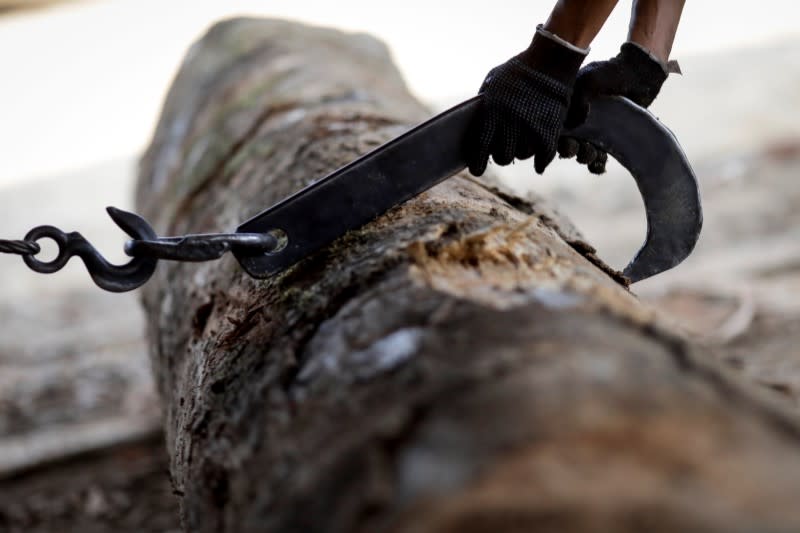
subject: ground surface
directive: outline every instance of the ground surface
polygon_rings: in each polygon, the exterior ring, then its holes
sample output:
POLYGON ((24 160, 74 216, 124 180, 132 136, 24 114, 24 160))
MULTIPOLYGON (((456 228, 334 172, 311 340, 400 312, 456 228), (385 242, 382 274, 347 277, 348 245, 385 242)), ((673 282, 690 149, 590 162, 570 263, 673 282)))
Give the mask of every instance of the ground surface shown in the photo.
POLYGON ((180 531, 180 524, 176 513, 177 497, 173 492, 166 471, 166 459, 160 438, 151 438, 139 442, 107 449, 100 452, 61 462, 28 474, 22 473, 13 478, 0 481, 0 531, 11 533, 24 532, 66 532, 99 533, 111 531, 153 533, 180 531))

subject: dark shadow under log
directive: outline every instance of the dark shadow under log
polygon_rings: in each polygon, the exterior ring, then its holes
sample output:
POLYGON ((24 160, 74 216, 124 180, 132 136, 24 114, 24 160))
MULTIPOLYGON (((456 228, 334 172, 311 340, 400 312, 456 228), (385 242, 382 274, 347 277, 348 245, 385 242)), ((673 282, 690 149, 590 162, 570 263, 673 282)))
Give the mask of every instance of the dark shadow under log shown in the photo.
MULTIPOLYGON (((518 199, 488 180, 461 173, 277 276, 264 280, 251 280, 232 258, 205 264, 163 264, 143 292, 153 366, 164 402, 172 475, 182 496, 183 520, 188 531, 477 532, 516 531, 791 532, 800 530, 800 425, 757 391, 743 386, 658 322, 655 315, 597 265, 568 223, 534 199, 518 199)), ((430 115, 408 92, 382 44, 369 37, 269 20, 233 20, 217 25, 193 48, 172 87, 151 146, 141 163, 137 206, 162 234, 231 230, 243 220, 430 115)))

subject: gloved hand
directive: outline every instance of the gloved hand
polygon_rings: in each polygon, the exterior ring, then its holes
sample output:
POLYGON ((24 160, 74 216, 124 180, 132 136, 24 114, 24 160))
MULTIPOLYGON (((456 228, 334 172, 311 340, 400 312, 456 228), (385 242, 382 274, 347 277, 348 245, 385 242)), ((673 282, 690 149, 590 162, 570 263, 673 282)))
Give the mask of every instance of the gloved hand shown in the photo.
MULTIPOLYGON (((586 120, 592 98, 603 95, 617 95, 626 97, 642 107, 647 108, 655 99, 668 75, 670 68, 653 56, 644 48, 634 42, 626 42, 621 46, 620 53, 610 60, 590 63, 579 71, 575 85, 573 96, 565 125, 569 128, 576 127, 586 120)), ((564 135, 559 141, 558 150, 560 157, 567 158, 576 156, 579 163, 587 165, 590 172, 597 174, 604 173, 607 160, 607 153, 588 142, 578 140, 564 135)), ((676 68, 678 63, 670 63, 676 68)))
POLYGON ((529 48, 489 72, 480 89, 483 96, 481 108, 468 135, 471 144, 468 164, 470 172, 477 176, 482 175, 486 168, 489 156, 499 165, 508 165, 514 158, 525 159, 535 156, 535 171, 541 174, 557 153, 557 144, 569 106, 572 89, 577 73, 587 52, 561 39, 539 26, 529 48))

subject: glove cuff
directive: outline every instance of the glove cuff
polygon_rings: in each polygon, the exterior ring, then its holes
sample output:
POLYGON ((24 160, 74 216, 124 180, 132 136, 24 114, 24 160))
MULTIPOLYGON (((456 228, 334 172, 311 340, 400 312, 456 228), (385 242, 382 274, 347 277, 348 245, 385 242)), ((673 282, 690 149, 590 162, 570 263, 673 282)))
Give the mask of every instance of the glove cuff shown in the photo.
POLYGON ((618 56, 619 60, 634 72, 641 81, 650 85, 658 92, 669 74, 668 65, 661 61, 646 49, 637 43, 629 41, 622 44, 618 56))
POLYGON ((530 45, 526 50, 516 56, 521 62, 535 70, 547 75, 564 84, 571 86, 574 82, 581 65, 588 53, 588 49, 582 49, 568 42, 554 34, 544 29, 542 25, 539 25, 530 45))
POLYGON ((645 47, 640 44, 633 41, 628 41, 627 44, 637 48, 650 57, 651 59, 659 64, 667 75, 672 74, 682 74, 680 66, 677 60, 670 60, 666 62, 663 62, 645 47))

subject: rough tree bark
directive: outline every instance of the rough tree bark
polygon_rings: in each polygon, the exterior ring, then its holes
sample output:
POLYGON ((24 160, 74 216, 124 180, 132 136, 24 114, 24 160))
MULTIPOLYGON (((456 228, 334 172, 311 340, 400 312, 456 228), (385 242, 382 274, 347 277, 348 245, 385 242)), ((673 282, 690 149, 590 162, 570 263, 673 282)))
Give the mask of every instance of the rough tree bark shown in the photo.
MULTIPOLYGON (((488 181, 461 174, 391 212, 282 274, 266 280, 251 280, 231 258, 208 264, 162 264, 143 294, 153 365, 165 406, 167 445, 187 531, 476 531, 652 531, 787 532, 800 530, 800 428, 793 417, 698 354, 604 270, 568 224, 535 200, 517 198, 488 181)), ((383 46, 371 38, 277 21, 237 20, 217 24, 191 51, 170 92, 152 144, 141 163, 138 208, 165 234, 224 230, 429 115, 408 92, 383 46)))

